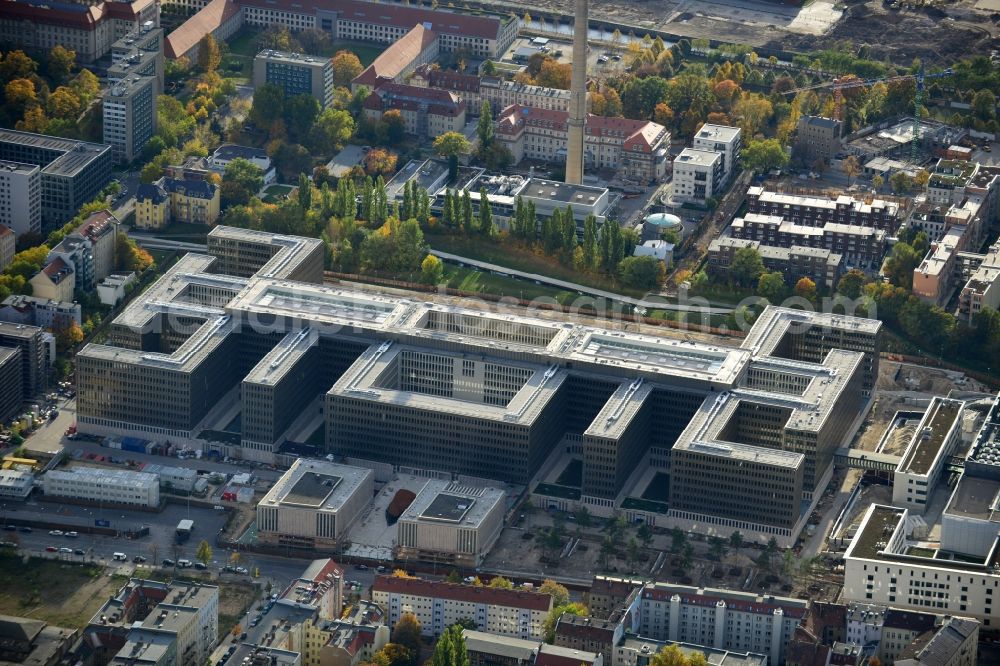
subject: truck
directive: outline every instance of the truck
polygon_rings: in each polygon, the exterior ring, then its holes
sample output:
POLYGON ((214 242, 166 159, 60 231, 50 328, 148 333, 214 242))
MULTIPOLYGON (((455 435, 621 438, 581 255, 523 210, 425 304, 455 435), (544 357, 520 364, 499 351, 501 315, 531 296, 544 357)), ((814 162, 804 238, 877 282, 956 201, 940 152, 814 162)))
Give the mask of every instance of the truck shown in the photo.
POLYGON ((176 543, 183 543, 189 539, 194 528, 194 521, 189 519, 183 519, 178 524, 176 530, 176 543))

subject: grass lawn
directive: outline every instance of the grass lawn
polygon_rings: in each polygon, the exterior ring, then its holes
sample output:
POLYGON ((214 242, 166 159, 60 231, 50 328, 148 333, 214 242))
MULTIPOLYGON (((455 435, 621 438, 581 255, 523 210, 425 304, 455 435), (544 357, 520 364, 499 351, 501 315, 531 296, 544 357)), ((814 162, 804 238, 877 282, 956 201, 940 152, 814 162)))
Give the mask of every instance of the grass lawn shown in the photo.
POLYGON ((219 581, 220 593, 218 630, 220 640, 232 632, 239 619, 246 611, 249 606, 256 601, 260 594, 260 588, 255 584, 244 582, 233 582, 219 581))
POLYGON ((511 296, 526 300, 532 300, 538 298, 551 298, 564 305, 572 303, 579 295, 575 292, 567 291, 530 282, 483 272, 473 269, 445 263, 444 279, 448 287, 465 291, 487 293, 502 296, 511 296))
POLYGON ((5 552, 0 560, 0 614, 28 617, 45 621, 53 625, 70 628, 83 628, 106 599, 117 592, 123 580, 104 575, 102 567, 89 564, 77 564, 38 558, 31 558, 26 562, 20 557, 5 552))
POLYGON ((329 55, 331 56, 342 50, 347 50, 352 52, 357 55, 362 65, 366 67, 372 63, 385 49, 388 45, 378 45, 362 42, 335 41, 329 55))
POLYGON ((266 203, 276 203, 286 198, 296 189, 294 186, 277 184, 273 184, 265 188, 262 192, 262 201, 266 203))
POLYGON ((522 271, 574 282, 583 285, 637 298, 644 297, 644 292, 622 287, 618 282, 601 275, 585 274, 557 262, 551 258, 540 256, 529 250, 509 244, 500 244, 499 242, 450 234, 425 233, 426 239, 434 249, 522 271))
POLYGON ((244 27, 237 32, 236 35, 225 40, 230 54, 238 56, 248 56, 252 59, 257 53, 256 44, 256 40, 261 30, 250 27, 244 27))
POLYGON ((178 241, 203 244, 207 242, 207 235, 210 230, 209 226, 198 224, 173 223, 156 232, 157 236, 167 237, 178 241))

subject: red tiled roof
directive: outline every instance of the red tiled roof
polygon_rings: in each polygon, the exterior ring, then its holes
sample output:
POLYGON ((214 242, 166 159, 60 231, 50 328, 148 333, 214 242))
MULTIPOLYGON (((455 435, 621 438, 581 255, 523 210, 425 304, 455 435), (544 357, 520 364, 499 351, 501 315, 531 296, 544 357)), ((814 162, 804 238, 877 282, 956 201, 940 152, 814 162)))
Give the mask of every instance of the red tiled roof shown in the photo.
POLYGON ((382 111, 393 109, 416 111, 423 105, 427 105, 428 112, 438 115, 455 117, 465 109, 465 103, 449 91, 432 88, 425 88, 403 84, 385 83, 365 99, 364 108, 371 110, 382 111))
POLYGON ((410 65, 416 59, 437 40, 437 33, 426 28, 421 24, 416 24, 404 36, 390 46, 383 52, 361 73, 352 81, 352 85, 364 85, 373 89, 379 86, 381 82, 391 82, 402 74, 410 65))
POLYGON ((241 6, 254 7, 270 10, 277 10, 309 15, 313 15, 319 10, 338 13, 341 20, 351 20, 407 29, 417 24, 429 24, 429 28, 435 32, 492 39, 496 39, 501 29, 501 20, 495 17, 478 16, 412 6, 378 3, 361 0, 237 0, 241 6))
POLYGON ((72 267, 64 261, 61 257, 57 257, 43 268, 42 271, 54 284, 60 284, 64 278, 73 273, 72 267))
POLYGON ((79 235, 86 237, 92 241, 106 232, 117 219, 109 210, 102 210, 91 214, 76 231, 79 235))
POLYGON ((204 36, 211 33, 241 11, 242 7, 233 0, 213 0, 168 35, 164 47, 165 56, 172 59, 181 57, 197 45, 204 36))
POLYGON ((480 586, 457 584, 440 581, 432 581, 420 579, 377 575, 373 585, 373 592, 380 592, 439 598, 456 601, 522 608, 542 612, 551 610, 552 599, 550 595, 537 592, 502 589, 480 586))
POLYGON ((425 64, 417 68, 416 72, 428 80, 428 84, 432 87, 461 92, 478 92, 480 88, 480 78, 476 76, 438 68, 425 64))
MULTIPOLYGON (((666 128, 654 122, 621 118, 612 118, 588 114, 586 124, 587 135, 598 137, 611 133, 616 133, 624 137, 623 147, 627 150, 633 150, 637 148, 646 152, 650 152, 657 139, 666 133, 666 128)), ((502 111, 498 119, 497 132, 503 134, 516 134, 525 126, 549 127, 562 131, 567 129, 568 111, 544 109, 519 105, 511 105, 502 111)))
POLYGON ((22 20, 55 25, 62 25, 91 31, 96 29, 97 25, 105 18, 105 5, 95 5, 87 7, 80 6, 80 10, 73 10, 70 4, 65 5, 66 9, 35 5, 13 0, 0 0, 0 14, 6 18, 22 20))

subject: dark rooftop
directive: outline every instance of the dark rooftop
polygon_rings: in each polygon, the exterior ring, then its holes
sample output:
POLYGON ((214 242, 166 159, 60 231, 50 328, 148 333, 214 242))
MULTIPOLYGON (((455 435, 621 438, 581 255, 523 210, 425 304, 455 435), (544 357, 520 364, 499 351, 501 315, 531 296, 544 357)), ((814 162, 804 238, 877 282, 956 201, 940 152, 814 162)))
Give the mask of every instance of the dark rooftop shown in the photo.
POLYGON ((902 518, 903 510, 884 506, 875 506, 863 531, 856 536, 851 555, 855 557, 872 559, 878 557, 879 552, 885 549, 893 533, 902 518))
POLYGON ((342 477, 311 472, 306 472, 295 484, 281 502, 285 503, 314 507, 320 507, 326 499, 342 481, 342 477))
POLYGON ((476 501, 472 498, 442 493, 437 495, 421 515, 421 518, 434 521, 459 523, 476 501))

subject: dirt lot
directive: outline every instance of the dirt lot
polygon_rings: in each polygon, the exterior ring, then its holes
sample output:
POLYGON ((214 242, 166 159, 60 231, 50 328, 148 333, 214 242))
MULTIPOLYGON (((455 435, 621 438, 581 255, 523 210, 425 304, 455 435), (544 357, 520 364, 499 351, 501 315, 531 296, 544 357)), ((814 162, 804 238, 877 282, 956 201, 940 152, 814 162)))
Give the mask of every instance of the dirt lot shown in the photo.
POLYGON ((5 553, 0 559, 0 614, 28 617, 43 620, 57 626, 69 628, 80 628, 86 625, 103 602, 117 591, 123 582, 123 578, 107 576, 100 566, 67 563, 53 560, 31 558, 27 560, 5 553))
POLYGON ((232 631, 234 626, 247 609, 260 596, 260 590, 258 586, 252 583, 219 581, 220 591, 219 620, 218 626, 220 639, 232 631))
MULTIPOLYGON (((999 44, 992 36, 998 34, 996 15, 974 10, 975 0, 964 0, 949 4, 945 12, 935 9, 898 11, 885 8, 880 0, 849 0, 835 4, 817 0, 800 9, 775 3, 744 0, 716 0, 712 2, 663 2, 610 0, 591 4, 591 19, 616 22, 648 29, 656 29, 690 38, 707 38, 782 51, 806 52, 848 44, 855 48, 865 43, 876 61, 886 58, 900 64, 909 64, 914 57, 921 57, 927 65, 949 63, 973 52, 987 54, 999 44), (838 8, 843 9, 843 15, 837 20, 838 8)), ((519 12, 543 9, 570 15, 573 10, 573 0, 547 0, 530 6, 523 2, 504 2, 519 12)))

